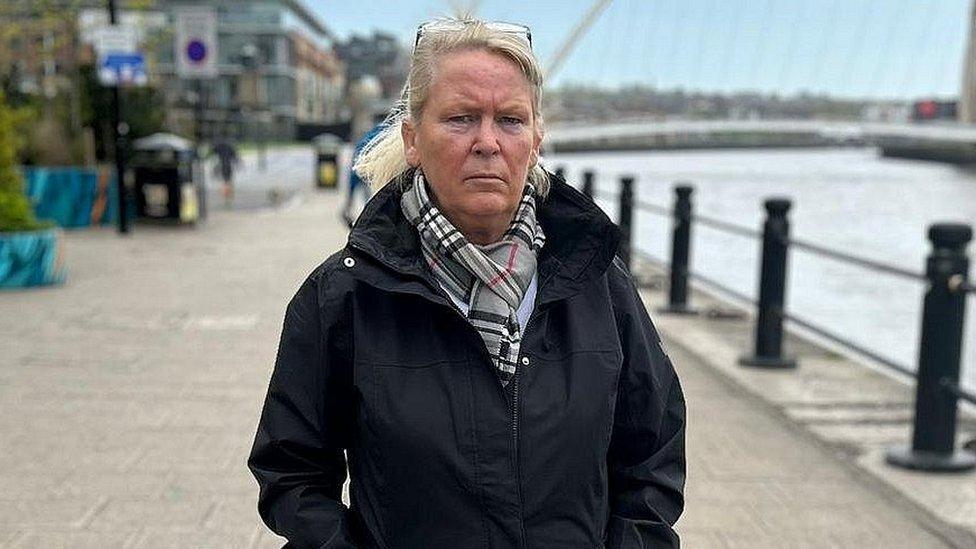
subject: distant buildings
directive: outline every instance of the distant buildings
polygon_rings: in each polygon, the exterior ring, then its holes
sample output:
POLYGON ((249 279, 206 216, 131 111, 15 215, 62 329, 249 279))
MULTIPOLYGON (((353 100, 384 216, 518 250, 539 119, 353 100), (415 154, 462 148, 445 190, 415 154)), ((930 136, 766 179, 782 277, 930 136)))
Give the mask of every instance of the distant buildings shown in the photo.
POLYGON ((156 7, 171 17, 174 11, 182 6, 213 7, 217 18, 218 48, 218 78, 202 80, 202 94, 196 95, 196 81, 178 79, 176 72, 172 34, 154 47, 156 81, 164 90, 167 103, 172 106, 169 125, 188 135, 194 124, 196 101, 202 99, 201 128, 205 137, 225 136, 240 139, 293 139, 302 125, 325 125, 339 121, 345 70, 333 51, 334 39, 326 26, 296 0, 157 0, 156 7))
POLYGON ((68 75, 78 64, 78 37, 74 19, 56 16, 40 17, 27 10, 15 11, 9 8, 0 8, 0 76, 9 90, 30 95, 42 95, 49 98, 71 89, 71 82, 68 75))
POLYGON ((409 58, 394 36, 383 32, 375 32, 370 36, 361 36, 355 35, 343 42, 336 44, 336 52, 346 65, 347 71, 347 80, 350 84, 364 77, 369 76, 376 78, 380 84, 383 98, 398 98, 409 68, 409 58))

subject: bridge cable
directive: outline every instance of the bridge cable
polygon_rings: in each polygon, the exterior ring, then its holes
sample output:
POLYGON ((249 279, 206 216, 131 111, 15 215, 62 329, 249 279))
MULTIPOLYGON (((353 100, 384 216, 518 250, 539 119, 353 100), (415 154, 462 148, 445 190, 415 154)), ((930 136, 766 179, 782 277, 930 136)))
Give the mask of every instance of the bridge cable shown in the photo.
MULTIPOLYGON (((896 28, 900 28, 900 23, 908 18, 898 17, 891 17, 894 21, 886 27, 887 31, 883 39, 878 61, 875 67, 874 75, 871 84, 871 88, 865 94, 866 97, 871 97, 873 88, 874 97, 886 97, 880 91, 883 84, 888 84, 886 88, 890 87, 890 78, 885 78, 885 74, 891 74, 892 62, 891 48, 896 28)), ((898 4, 892 9, 893 14, 906 13, 903 7, 904 0, 897 0, 898 4)), ((885 6, 890 6, 893 4, 888 4, 885 6)))
POLYGON ((910 58, 906 59, 905 68, 905 74, 900 87, 901 93, 911 96, 917 95, 913 88, 917 84, 919 72, 919 64, 914 62, 915 56, 920 54, 926 49, 926 45, 930 43, 930 39, 935 27, 935 23, 941 14, 941 8, 945 2, 936 1, 934 6, 926 23, 921 29, 916 46, 913 52, 909 52, 910 58))
POLYGON ((699 80, 702 72, 705 56, 708 49, 708 39, 712 34, 709 27, 710 19, 710 15, 714 10, 714 0, 698 0, 702 7, 700 19, 698 21, 698 28, 697 39, 694 40, 696 47, 689 68, 687 87, 691 90, 696 90, 700 93, 704 93, 704 87, 699 80))
POLYGON ((801 33, 801 29, 806 27, 808 20, 806 16, 806 9, 811 4, 808 2, 803 2, 794 11, 794 18, 791 23, 788 41, 786 47, 783 51, 783 60, 781 64, 779 78, 779 87, 783 95, 788 95, 787 91, 786 81, 791 71, 797 64, 796 59, 799 41, 798 37, 801 33))
MULTIPOLYGON (((816 53, 815 62, 810 62, 811 72, 808 77, 808 81, 810 84, 810 89, 814 90, 815 83, 823 85, 824 64, 833 43, 837 25, 832 24, 828 24, 825 32, 821 34, 823 38, 816 53)), ((833 0, 828 13, 836 15, 838 12, 840 0, 833 0)), ((827 87, 822 87, 817 91, 825 93, 827 87)))
POLYGON ((678 65, 677 61, 679 50, 679 46, 685 42, 681 40, 680 25, 681 19, 680 15, 683 4, 681 0, 675 1, 675 8, 673 12, 673 20, 670 26, 671 32, 669 53, 666 59, 669 65, 670 70, 668 72, 672 80, 678 85, 672 87, 680 87, 680 80, 676 79, 677 70, 675 70, 678 65))
MULTIPOLYGON (((621 83, 627 82, 629 76, 632 81, 636 80, 635 75, 640 74, 636 63, 642 56, 642 50, 634 51, 634 48, 628 48, 628 39, 631 44, 636 44, 634 27, 638 17, 637 4, 638 0, 631 0, 629 15, 626 22, 626 34, 622 36, 623 48, 621 54, 618 58, 618 71, 622 63, 624 75, 617 81, 621 83)), ((645 33, 642 39, 645 44, 647 39, 645 33)))
POLYGON ((601 53, 597 59, 598 67, 598 87, 604 88, 607 80, 607 72, 610 66, 616 40, 622 32, 614 29, 619 29, 618 21, 620 12, 620 2, 612 3, 608 9, 607 17, 597 23, 598 27, 605 32, 594 32, 593 37, 600 37, 601 53))
POLYGON ((874 9, 876 4, 875 0, 870 0, 866 3, 858 25, 853 27, 853 42, 847 50, 848 54, 844 72, 839 82, 847 89, 847 93, 851 96, 856 95, 851 86, 852 73, 855 66, 861 55, 865 41, 867 25, 873 18, 874 9))
POLYGON ((762 17, 762 23, 757 34, 752 66, 750 73, 750 80, 759 92, 763 91, 758 85, 759 76, 761 73, 761 60, 763 57, 767 31, 768 27, 768 19, 773 7, 773 0, 767 0, 761 13, 762 17))
POLYGON ((605 9, 611 0, 597 0, 590 8, 579 22, 573 29, 568 37, 557 49, 546 65, 544 70, 546 80, 550 79, 560 68, 573 49, 605 9))
POLYGON ((734 63, 738 48, 738 41, 739 26, 741 23, 743 9, 738 9, 737 6, 732 5, 732 22, 726 43, 724 60, 720 68, 721 72, 718 83, 728 93, 733 93, 734 87, 729 81, 732 63, 734 63))
POLYGON ((651 38, 651 54, 648 56, 649 62, 648 72, 651 77, 650 82, 652 88, 659 89, 660 85, 660 76, 662 72, 661 68, 663 63, 662 54, 666 44, 665 39, 665 15, 667 11, 667 0, 657 0, 653 3, 657 8, 652 16, 653 20, 651 30, 649 34, 651 38))
POLYGON ((635 68, 639 76, 638 81, 650 85, 647 81, 652 73, 653 62, 651 53, 655 51, 651 42, 657 37, 652 29, 657 25, 658 19, 655 12, 658 11, 661 4, 660 0, 655 0, 650 2, 647 10, 648 20, 646 25, 642 25, 643 29, 642 36, 639 62, 635 68))

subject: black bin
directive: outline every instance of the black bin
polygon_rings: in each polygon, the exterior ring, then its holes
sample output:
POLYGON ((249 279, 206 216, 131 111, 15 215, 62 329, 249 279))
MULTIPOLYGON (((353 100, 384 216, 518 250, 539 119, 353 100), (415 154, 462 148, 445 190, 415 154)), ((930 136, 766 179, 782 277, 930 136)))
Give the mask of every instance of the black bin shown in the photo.
POLYGON ((194 223, 199 217, 197 189, 193 176, 194 148, 192 142, 171 134, 155 134, 133 142, 134 154, 130 165, 133 175, 137 216, 144 218, 181 223, 194 223))
POLYGON ((315 177, 316 187, 326 189, 335 189, 338 185, 338 157, 342 144, 341 139, 334 135, 326 133, 318 136, 313 139, 313 144, 316 156, 315 169, 315 177))

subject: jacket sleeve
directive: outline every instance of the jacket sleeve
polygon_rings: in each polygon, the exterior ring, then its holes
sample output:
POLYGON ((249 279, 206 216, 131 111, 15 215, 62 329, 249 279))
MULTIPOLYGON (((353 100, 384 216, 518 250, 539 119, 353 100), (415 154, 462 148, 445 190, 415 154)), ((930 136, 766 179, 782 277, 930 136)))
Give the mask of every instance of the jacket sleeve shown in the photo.
POLYGON ((618 385, 617 402, 608 458, 610 513, 607 529, 606 549, 678 548, 680 541, 673 527, 684 507, 683 489, 685 478, 685 402, 679 381, 672 365, 662 347, 659 337, 633 284, 620 265, 616 264, 610 269, 615 272, 616 281, 611 280, 611 291, 615 293, 615 313, 623 354, 623 363, 618 385))
POLYGON ((275 365, 248 464, 260 487, 258 511, 270 529, 287 539, 289 548, 344 549, 356 547, 351 531, 350 512, 341 500, 342 487, 346 477, 346 464, 342 450, 347 440, 350 392, 348 353, 343 351, 346 330, 341 329, 341 303, 321 297, 317 282, 311 277, 302 286, 287 308, 275 365))

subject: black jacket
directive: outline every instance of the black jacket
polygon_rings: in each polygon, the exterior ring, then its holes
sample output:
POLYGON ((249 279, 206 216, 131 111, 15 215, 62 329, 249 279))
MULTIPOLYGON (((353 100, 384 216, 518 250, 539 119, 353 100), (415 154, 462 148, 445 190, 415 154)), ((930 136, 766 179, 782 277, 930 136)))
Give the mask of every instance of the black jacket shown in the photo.
POLYGON ((554 181, 550 195, 537 208, 547 241, 539 256, 537 301, 523 336, 518 370, 508 390, 501 387, 482 340, 432 278, 422 259, 417 233, 401 214, 398 191, 390 184, 370 202, 342 250, 319 266, 300 288, 287 309, 279 350, 249 464, 260 486, 259 512, 269 526, 295 548, 484 549, 629 549, 679 546, 672 526, 683 509, 685 408, 679 381, 630 278, 615 256, 618 230, 594 204, 561 181, 554 181), (346 468, 345 449, 351 478, 350 508, 340 502, 346 468))

